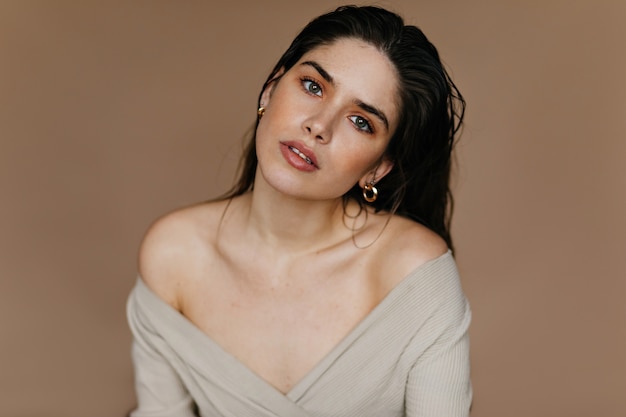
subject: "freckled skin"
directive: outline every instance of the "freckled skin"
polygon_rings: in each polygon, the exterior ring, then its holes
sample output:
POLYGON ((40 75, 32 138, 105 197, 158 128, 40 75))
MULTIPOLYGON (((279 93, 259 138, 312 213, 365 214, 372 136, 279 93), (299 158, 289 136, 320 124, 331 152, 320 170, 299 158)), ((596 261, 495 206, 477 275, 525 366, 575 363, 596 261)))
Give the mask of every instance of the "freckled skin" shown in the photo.
POLYGON ((397 122, 396 94, 389 94, 397 90, 397 78, 393 67, 386 57, 373 47, 361 41, 344 39, 327 46, 317 48, 304 55, 299 62, 282 76, 279 81, 271 84, 261 97, 266 110, 257 130, 257 152, 259 159, 259 169, 256 181, 266 181, 273 187, 282 192, 304 198, 336 198, 342 195, 356 183, 382 177, 391 166, 380 162, 397 122), (290 140, 300 141, 314 152, 320 168, 312 172, 301 173, 286 163, 279 149, 279 142, 290 140), (359 102, 368 103, 383 111, 389 120, 389 129, 376 117, 357 106, 359 102), (316 62, 333 78, 333 84, 326 81, 314 67, 304 62, 316 62), (372 133, 361 130, 366 119, 373 129, 372 133), (381 165, 378 172, 372 172, 377 165, 381 165))
MULTIPOLYGON (((346 226, 341 196, 358 182, 361 187, 373 178, 380 180, 393 166, 382 155, 397 124, 397 81, 394 69, 386 57, 370 45, 354 39, 344 39, 311 51, 262 93, 262 102, 266 108, 257 130, 257 153, 259 161, 253 190, 228 201, 215 201, 176 211, 155 222, 146 235, 140 253, 140 274, 150 288, 247 367, 281 392, 286 393, 352 330, 410 270, 447 251, 445 242, 425 227, 401 217, 359 209, 355 201, 348 202, 346 213, 362 213, 353 221, 360 226, 357 232, 346 226), (315 170, 298 169, 283 153, 285 141, 294 145, 315 160, 315 170), (367 110, 372 108, 384 115, 389 127, 375 114, 367 110), (325 79, 316 65, 332 78, 332 83, 325 79)), ((301 164, 306 162, 292 152, 301 164)))

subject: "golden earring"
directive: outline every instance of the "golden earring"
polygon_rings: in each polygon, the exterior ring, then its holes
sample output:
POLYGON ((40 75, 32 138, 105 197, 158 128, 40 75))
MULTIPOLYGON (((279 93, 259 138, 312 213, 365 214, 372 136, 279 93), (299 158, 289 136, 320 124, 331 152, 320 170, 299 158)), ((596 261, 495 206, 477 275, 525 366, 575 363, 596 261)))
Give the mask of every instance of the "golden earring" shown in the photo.
POLYGON ((374 182, 372 181, 373 182, 366 183, 364 187, 363 188, 363 199, 369 203, 372 203, 376 201, 378 196, 378 191, 376 187, 374 186, 374 182))
POLYGON ((257 113, 259 118, 262 118, 264 114, 265 110, 265 107, 261 106, 258 109, 257 113))

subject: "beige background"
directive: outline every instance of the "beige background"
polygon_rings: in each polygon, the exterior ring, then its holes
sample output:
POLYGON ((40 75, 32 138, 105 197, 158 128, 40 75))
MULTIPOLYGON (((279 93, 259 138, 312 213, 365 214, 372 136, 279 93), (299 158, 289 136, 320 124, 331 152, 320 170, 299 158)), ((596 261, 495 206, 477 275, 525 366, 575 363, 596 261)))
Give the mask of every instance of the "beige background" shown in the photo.
MULTIPOLYGON (((263 79, 299 28, 314 16, 339 4, 335 1, 298 2, 288 0, 208 2, 135 2, 0 1, 0 417, 122 416, 134 403, 124 303, 135 278, 135 253, 143 232, 155 217, 173 208, 217 196, 230 184, 244 134, 255 118, 255 100, 263 79)), ((624 263, 626 244, 626 81, 626 3, 622 0, 470 1, 400 0, 383 2, 423 28, 441 52, 469 104, 466 127, 458 153, 457 205, 454 229, 463 284, 473 306, 472 355, 475 392, 474 417, 568 416, 621 417, 626 416, 626 268, 624 263)))

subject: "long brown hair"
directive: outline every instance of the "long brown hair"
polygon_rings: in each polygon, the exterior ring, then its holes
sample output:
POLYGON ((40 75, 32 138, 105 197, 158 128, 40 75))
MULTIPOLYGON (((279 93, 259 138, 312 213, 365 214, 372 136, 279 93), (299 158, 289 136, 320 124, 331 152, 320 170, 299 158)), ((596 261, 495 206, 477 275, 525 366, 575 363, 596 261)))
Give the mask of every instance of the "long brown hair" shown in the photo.
MULTIPOLYGON (((394 163, 393 169, 376 184, 380 196, 372 205, 376 211, 382 210, 408 217, 426 226, 441 236, 452 250, 450 229, 453 201, 449 186, 452 149, 464 115, 465 101, 443 66, 437 50, 418 27, 404 24, 401 16, 381 8, 370 6, 361 7, 343 6, 334 11, 315 18, 300 32, 272 70, 259 94, 259 101, 263 90, 271 82, 279 82, 280 76, 276 76, 282 68, 286 72, 297 63, 304 54, 318 46, 330 44, 341 38, 356 38, 373 45, 386 55, 396 68, 400 85, 400 114, 398 127, 392 136, 385 155, 394 163)), ((232 189, 226 194, 227 198, 243 194, 253 188, 258 160, 255 148, 257 121, 240 163, 238 179, 232 189)), ((360 187, 356 184, 344 195, 344 199, 353 199, 363 204, 360 187)))

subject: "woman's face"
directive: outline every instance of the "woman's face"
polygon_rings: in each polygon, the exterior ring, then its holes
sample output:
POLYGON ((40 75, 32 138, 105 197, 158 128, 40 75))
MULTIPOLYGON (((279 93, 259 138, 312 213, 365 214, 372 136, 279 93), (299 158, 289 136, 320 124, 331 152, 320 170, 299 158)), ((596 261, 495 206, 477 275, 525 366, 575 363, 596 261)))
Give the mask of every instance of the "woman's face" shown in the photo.
POLYGON ((398 122, 398 83, 395 69, 387 57, 374 47, 360 40, 345 38, 328 45, 318 47, 307 53, 277 81, 270 83, 261 96, 261 103, 266 109, 257 129, 256 148, 259 162, 256 181, 265 181, 280 192, 300 198, 321 200, 339 198, 358 182, 362 187, 366 182, 380 180, 392 167, 392 163, 383 155, 398 122))

